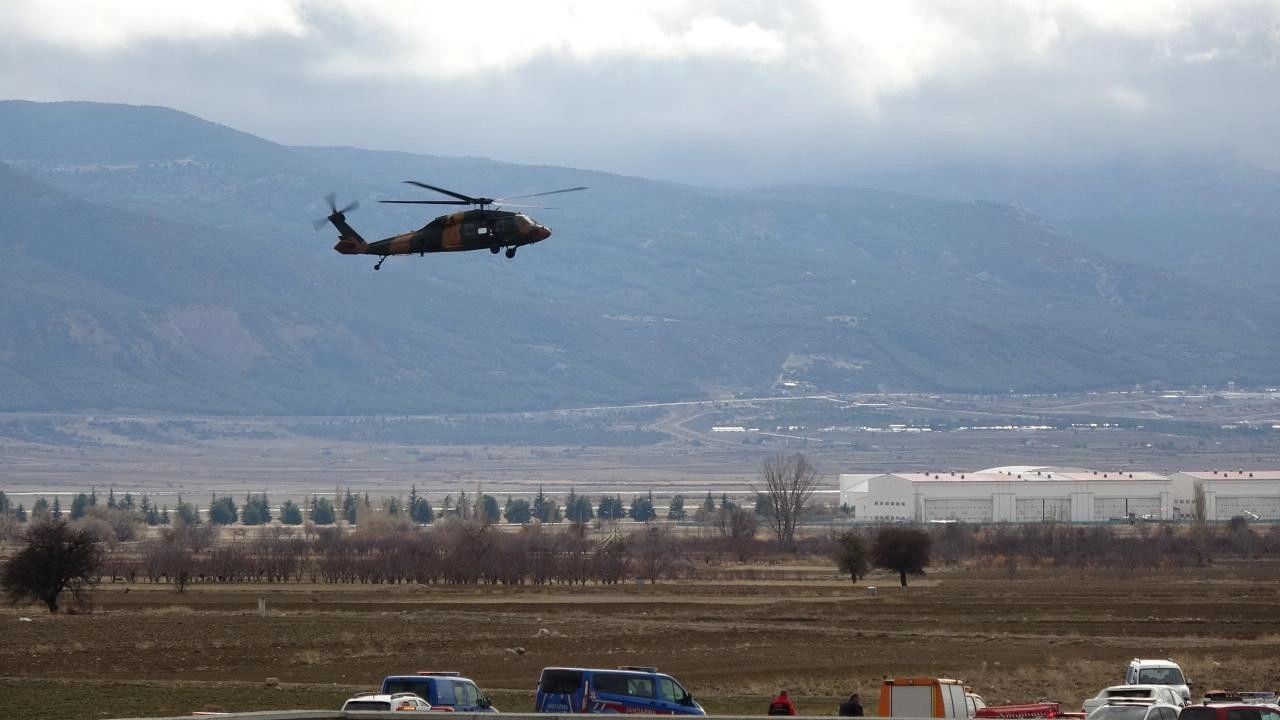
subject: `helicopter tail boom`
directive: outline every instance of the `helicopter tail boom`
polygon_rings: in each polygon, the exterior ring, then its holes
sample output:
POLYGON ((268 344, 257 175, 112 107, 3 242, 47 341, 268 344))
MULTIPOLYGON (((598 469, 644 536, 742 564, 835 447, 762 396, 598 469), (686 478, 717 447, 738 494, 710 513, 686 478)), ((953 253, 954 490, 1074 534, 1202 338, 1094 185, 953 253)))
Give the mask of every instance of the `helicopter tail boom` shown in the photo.
POLYGON ((342 254, 365 254, 369 244, 346 222, 343 213, 335 213, 327 218, 339 232, 339 240, 333 249, 342 254))
POLYGON ((341 254, 365 254, 369 244, 357 234, 347 235, 345 234, 340 236, 337 244, 335 244, 334 249, 341 254))

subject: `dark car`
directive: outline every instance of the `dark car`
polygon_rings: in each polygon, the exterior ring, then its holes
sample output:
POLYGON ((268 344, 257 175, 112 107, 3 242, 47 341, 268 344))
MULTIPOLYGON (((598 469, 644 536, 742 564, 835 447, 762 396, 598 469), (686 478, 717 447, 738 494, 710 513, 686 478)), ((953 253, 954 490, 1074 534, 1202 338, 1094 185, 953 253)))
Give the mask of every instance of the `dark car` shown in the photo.
POLYGON ((1181 710, 1177 720, 1280 720, 1280 710, 1274 706, 1251 703, 1218 702, 1185 706, 1181 710))

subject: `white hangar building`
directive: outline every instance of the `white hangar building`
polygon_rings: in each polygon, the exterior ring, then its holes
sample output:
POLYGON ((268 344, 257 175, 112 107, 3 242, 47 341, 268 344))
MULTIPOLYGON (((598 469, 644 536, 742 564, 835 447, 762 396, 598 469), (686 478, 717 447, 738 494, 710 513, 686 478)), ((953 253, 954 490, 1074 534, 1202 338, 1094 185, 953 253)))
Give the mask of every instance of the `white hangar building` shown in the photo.
POLYGON ((855 520, 923 522, 952 520, 977 523, 1054 521, 1073 522, 1097 522, 1125 518, 1174 520, 1192 516, 1196 481, 1204 487, 1207 519, 1223 521, 1237 515, 1256 520, 1280 519, 1280 471, 1234 471, 1180 472, 1167 475, 1149 472, 1120 472, 1058 467, 1010 466, 972 472, 941 472, 878 474, 841 474, 839 478, 841 504, 850 507, 855 520))

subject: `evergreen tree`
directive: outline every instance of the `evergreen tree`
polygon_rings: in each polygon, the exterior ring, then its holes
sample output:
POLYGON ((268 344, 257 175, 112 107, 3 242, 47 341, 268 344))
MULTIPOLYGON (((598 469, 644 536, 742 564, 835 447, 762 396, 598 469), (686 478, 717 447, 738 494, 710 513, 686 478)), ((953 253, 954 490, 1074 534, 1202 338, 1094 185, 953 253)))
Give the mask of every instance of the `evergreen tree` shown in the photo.
POLYGON ((0 491, 0 513, 6 513, 10 511, 10 501, 7 497, 3 491, 0 491))
POLYGON ((481 519, 487 524, 497 523, 501 518, 501 510, 496 499, 489 494, 482 494, 480 504, 481 508, 480 515, 481 519))
POLYGON ((182 500, 181 496, 178 496, 175 511, 178 518, 185 525, 189 527, 198 525, 200 521, 198 509, 191 504, 182 500))
POLYGON ((229 525, 237 523, 238 513, 237 507, 231 497, 225 496, 220 498, 211 496, 211 503, 208 514, 210 523, 221 525, 229 525))
POLYGON ((144 522, 149 526, 153 527, 161 524, 161 518, 160 513, 156 505, 150 501, 148 497, 144 494, 140 503, 140 509, 143 514, 144 522))
POLYGON ((301 508, 289 498, 282 505, 280 511, 280 522, 285 525, 301 525, 303 521, 301 508))
POLYGON ((756 492, 755 509, 754 511, 756 515, 769 516, 773 516, 773 504, 771 499, 767 493, 761 492, 756 492))
POLYGON ((733 502, 726 493, 723 493, 720 503, 720 509, 727 511, 732 510, 738 506, 733 502))
POLYGON ((167 505, 163 506, 161 511, 159 520, 159 524, 167 526, 171 524, 171 519, 168 507, 167 505))
POLYGON ((318 497, 313 495, 310 511, 310 518, 313 523, 320 525, 331 525, 335 523, 336 519, 336 513, 333 503, 326 497, 318 497))
POLYGON ((626 516, 626 509, 619 495, 610 496, 605 495, 601 499, 597 507, 597 516, 602 520, 618 520, 626 516))
POLYGON ((74 520, 82 518, 86 513, 89 506, 89 498, 85 493, 80 493, 73 498, 69 512, 69 519, 74 520))
POLYGON ((648 497, 642 497, 638 496, 634 497, 628 511, 628 517, 638 522, 648 522, 657 518, 651 492, 648 497))
POLYGON ((539 491, 532 504, 531 512, 535 518, 544 523, 550 523, 559 522, 562 517, 561 510, 559 506, 543 492, 543 488, 539 487, 539 491))
POLYGON ((126 511, 133 510, 136 505, 131 493, 127 492, 122 497, 120 501, 117 502, 117 508, 126 511))
POLYGON ((40 497, 35 501, 31 512, 33 517, 40 518, 47 517, 49 513, 49 504, 46 498, 40 497))
POLYGON ((254 526, 264 524, 260 512, 260 507, 254 500, 252 495, 246 494, 245 501, 240 511, 240 521, 247 526, 254 526))
POLYGON ((578 495, 571 489, 566 505, 566 517, 572 522, 578 524, 585 524, 595 517, 594 511, 588 497, 578 495))
POLYGON ((91 486, 91 491, 89 495, 89 507, 96 507, 98 499, 96 493, 96 488, 91 486))
POLYGON ((20 522, 26 522, 28 519, 28 514, 26 509, 24 505, 20 503, 15 511, 15 515, 16 519, 20 522))
POLYGON ((109 489, 109 494, 107 504, 108 509, 116 509, 117 506, 114 494, 114 489, 113 487, 109 489))
POLYGON ((50 516, 55 520, 61 520, 63 513, 60 504, 59 498, 56 495, 51 507, 50 516))
POLYGON ((716 507, 712 494, 709 490, 702 506, 702 510, 709 515, 714 514, 716 507))
POLYGON ((471 517, 472 513, 471 502, 466 492, 464 491, 460 493, 457 503, 457 515, 459 518, 466 519, 471 517))
POLYGON ((504 516, 508 523, 519 525, 527 524, 532 518, 532 513, 530 504, 528 500, 523 498, 515 499, 508 496, 505 506, 504 512, 504 516))
POLYGON ((669 503, 667 520, 676 521, 682 521, 686 519, 686 513, 684 509, 684 500, 683 495, 677 494, 672 497, 669 503))
POLYGON ((342 502, 342 518, 349 524, 354 524, 356 523, 359 500, 352 494, 348 487, 342 502))
POLYGON ((414 501, 409 510, 410 517, 416 524, 429 524, 433 522, 435 518, 435 511, 431 504, 425 497, 417 496, 414 501))
POLYGON ((387 511, 389 515, 396 516, 403 514, 404 509, 398 497, 393 496, 387 500, 387 511))

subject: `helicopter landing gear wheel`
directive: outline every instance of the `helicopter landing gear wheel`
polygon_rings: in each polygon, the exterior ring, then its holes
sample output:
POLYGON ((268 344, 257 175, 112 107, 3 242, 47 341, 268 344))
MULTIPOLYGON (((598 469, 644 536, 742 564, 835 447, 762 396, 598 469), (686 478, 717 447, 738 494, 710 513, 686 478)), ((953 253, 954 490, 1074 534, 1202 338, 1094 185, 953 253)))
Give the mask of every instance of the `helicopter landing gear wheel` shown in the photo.
POLYGON ((379 270, 381 266, 389 256, 383 255, 375 265, 373 269, 375 270, 379 270))
POLYGON ((500 246, 495 245, 490 247, 490 251, 492 254, 496 254, 500 252, 501 249, 500 246))
POLYGON ((517 247, 509 247, 505 252, 506 258, 510 259, 514 258, 516 253, 517 247))

